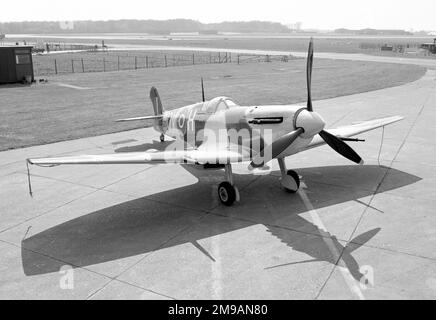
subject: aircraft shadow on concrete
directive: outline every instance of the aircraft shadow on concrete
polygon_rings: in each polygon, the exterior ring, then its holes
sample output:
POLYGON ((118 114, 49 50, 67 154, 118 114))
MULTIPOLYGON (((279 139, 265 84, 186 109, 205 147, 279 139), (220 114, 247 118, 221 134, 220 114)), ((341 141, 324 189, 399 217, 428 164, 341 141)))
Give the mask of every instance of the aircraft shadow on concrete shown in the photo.
MULTIPOLYGON (((299 194, 289 194, 280 190, 277 177, 272 175, 257 177, 249 175, 235 175, 235 181, 239 186, 247 185, 241 192, 242 202, 230 208, 216 207, 219 216, 231 216, 237 219, 225 219, 219 223, 207 222, 211 219, 198 219, 205 215, 201 212, 156 202, 160 199, 180 204, 189 208, 201 201, 217 204, 216 194, 211 191, 211 185, 218 184, 223 178, 223 172, 198 170, 188 166, 183 166, 200 180, 197 183, 126 202, 85 215, 43 231, 22 241, 22 261, 24 273, 29 276, 50 273, 59 271, 59 261, 74 267, 83 267, 134 256, 191 242, 214 262, 214 258, 198 244, 199 240, 260 224, 264 224, 272 234, 292 249, 306 254, 311 257, 306 261, 297 262, 325 261, 335 265, 339 259, 331 251, 331 243, 333 243, 354 278, 359 281, 362 277, 358 262, 354 259, 351 253, 374 237, 380 229, 370 230, 354 238, 350 247, 345 246, 333 235, 327 234, 312 223, 298 215, 308 211, 299 194), (196 231, 185 232, 178 237, 174 237, 180 230, 191 225, 196 231), (275 228, 284 224, 287 228, 275 228), (324 239, 330 240, 330 247, 324 239), (151 206, 150 199, 155 200, 151 206)), ((352 166, 309 167, 297 170, 304 178, 307 189, 306 193, 315 210, 350 201, 357 201, 374 193, 370 186, 376 187, 387 168, 376 166, 352 166), (329 184, 330 180, 343 182, 344 187, 335 187, 329 184)), ((378 192, 383 192, 399 188, 418 182, 421 178, 390 168, 389 175, 378 192)), ((281 266, 265 266, 266 270, 281 266)))

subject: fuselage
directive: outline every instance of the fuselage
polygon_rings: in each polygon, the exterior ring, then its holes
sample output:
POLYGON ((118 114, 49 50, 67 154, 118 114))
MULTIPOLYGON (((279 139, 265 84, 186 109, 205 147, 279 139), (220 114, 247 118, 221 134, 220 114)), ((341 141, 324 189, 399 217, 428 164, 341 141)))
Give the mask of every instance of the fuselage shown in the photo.
MULTIPOLYGON (((284 135, 296 129, 296 116, 306 107, 287 105, 239 106, 227 97, 218 97, 209 101, 202 102, 165 112, 159 129, 163 133, 185 143, 185 148, 196 148, 207 146, 207 148, 223 148, 223 144, 229 148, 237 148, 243 154, 245 159, 249 160, 259 152, 267 145, 284 135)), ((313 136, 302 136, 279 156, 284 157, 298 152, 312 141, 313 136)))

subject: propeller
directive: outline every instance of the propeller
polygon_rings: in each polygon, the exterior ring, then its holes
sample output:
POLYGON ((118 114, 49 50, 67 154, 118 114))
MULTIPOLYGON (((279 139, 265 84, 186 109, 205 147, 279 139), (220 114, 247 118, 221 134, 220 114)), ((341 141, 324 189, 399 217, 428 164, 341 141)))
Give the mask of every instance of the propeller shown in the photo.
MULTIPOLYGON (((360 156, 348 145, 340 139, 324 130, 320 130, 319 134, 324 141, 333 149, 340 154, 351 161, 356 162, 354 163, 362 164, 363 162, 360 156)), ((313 38, 311 38, 309 46, 307 62, 307 88, 308 94, 307 109, 309 112, 313 112, 312 100, 311 91, 311 86, 313 63, 313 38)))
POLYGON ((202 95, 202 101, 205 102, 205 95, 204 86, 203 77, 201 77, 201 81, 202 95))
POLYGON ((252 168, 258 168, 262 167, 267 163, 278 156, 284 151, 304 132, 304 128, 298 128, 298 129, 287 134, 276 140, 271 144, 267 146, 252 160, 251 165, 252 168))
POLYGON ((250 165, 252 168, 265 166, 264 165, 268 162, 278 156, 288 148, 297 138, 301 136, 309 138, 317 134, 335 151, 351 161, 359 164, 363 164, 363 161, 359 155, 348 145, 344 141, 324 130, 325 123, 319 115, 313 110, 311 89, 312 81, 313 60, 314 52, 313 38, 310 39, 308 52, 306 73, 307 79, 307 105, 306 110, 303 109, 296 113, 294 121, 295 130, 281 137, 270 145, 266 146, 253 160, 250 165))
POLYGON ((363 164, 363 160, 362 159, 351 147, 340 139, 324 130, 322 130, 319 134, 324 141, 333 149, 338 153, 340 154, 351 161, 356 163, 359 164, 363 164))
POLYGON ((313 112, 312 100, 311 89, 312 76, 313 62, 313 38, 311 38, 309 45, 307 61, 307 66, 306 71, 307 77, 307 109, 309 112, 313 112))

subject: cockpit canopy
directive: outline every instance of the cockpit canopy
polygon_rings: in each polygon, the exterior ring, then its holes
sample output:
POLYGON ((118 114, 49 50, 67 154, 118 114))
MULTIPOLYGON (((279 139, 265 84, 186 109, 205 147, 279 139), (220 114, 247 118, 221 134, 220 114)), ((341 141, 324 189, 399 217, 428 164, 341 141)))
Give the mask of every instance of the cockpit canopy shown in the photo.
POLYGON ((203 104, 202 112, 212 114, 220 111, 229 109, 238 106, 234 101, 227 97, 217 97, 203 104))

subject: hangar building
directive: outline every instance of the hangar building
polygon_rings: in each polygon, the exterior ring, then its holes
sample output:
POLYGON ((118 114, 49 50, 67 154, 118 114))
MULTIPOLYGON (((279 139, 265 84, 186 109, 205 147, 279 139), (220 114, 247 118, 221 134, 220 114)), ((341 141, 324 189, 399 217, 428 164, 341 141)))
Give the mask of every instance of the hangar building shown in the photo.
POLYGON ((431 53, 436 54, 436 38, 435 38, 433 43, 425 43, 421 45, 421 48, 424 49, 428 50, 431 53))

